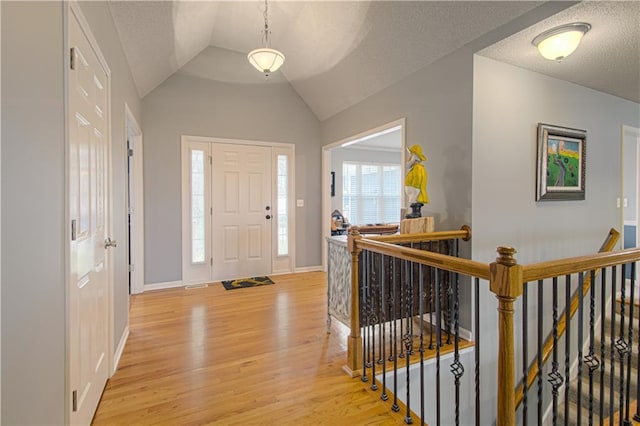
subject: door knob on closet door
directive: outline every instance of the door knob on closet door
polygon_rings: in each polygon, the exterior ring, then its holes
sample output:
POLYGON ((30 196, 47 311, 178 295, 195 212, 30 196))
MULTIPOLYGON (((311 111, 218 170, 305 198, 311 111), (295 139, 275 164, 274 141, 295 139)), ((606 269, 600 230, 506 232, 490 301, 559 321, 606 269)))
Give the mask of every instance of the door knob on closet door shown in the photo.
POLYGON ((268 211, 271 209, 270 206, 266 206, 265 208, 267 212, 268 211))
POLYGON ((271 219, 271 215, 266 215, 265 218, 267 219, 271 219))

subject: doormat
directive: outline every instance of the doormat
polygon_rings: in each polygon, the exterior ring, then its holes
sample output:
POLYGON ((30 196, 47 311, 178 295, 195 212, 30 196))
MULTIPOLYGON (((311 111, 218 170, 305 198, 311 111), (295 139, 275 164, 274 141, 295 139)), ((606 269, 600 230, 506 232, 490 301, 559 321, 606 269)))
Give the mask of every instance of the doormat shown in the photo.
POLYGON ((269 277, 265 276, 256 277, 237 279, 233 280, 221 281, 226 290, 231 290, 241 288, 253 287, 257 286, 275 284, 269 277))

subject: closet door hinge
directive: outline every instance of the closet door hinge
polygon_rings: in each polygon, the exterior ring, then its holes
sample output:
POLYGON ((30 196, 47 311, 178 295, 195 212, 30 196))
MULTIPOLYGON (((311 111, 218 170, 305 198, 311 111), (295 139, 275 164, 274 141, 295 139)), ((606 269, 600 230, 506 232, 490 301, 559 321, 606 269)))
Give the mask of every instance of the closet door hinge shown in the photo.
POLYGON ((70 51, 70 68, 71 70, 75 70, 76 68, 77 57, 76 48, 71 48, 70 51))
POLYGON ((133 157, 134 156, 134 152, 133 149, 128 149, 128 155, 129 157, 133 157))
POLYGON ((72 408, 73 412, 77 412, 78 411, 77 400, 77 390, 74 390, 72 393, 72 408))
POLYGON ((212 156, 209 156, 209 162, 211 166, 212 164, 212 156))

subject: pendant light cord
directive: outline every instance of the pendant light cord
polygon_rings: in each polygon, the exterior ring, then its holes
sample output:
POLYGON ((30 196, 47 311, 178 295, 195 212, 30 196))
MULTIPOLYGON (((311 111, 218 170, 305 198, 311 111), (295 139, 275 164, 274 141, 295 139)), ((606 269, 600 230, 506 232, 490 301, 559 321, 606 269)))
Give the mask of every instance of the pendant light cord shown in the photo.
POLYGON ((265 23, 264 32, 264 41, 265 47, 269 48, 270 46, 270 34, 268 22, 268 2, 269 1, 265 0, 264 19, 265 23))

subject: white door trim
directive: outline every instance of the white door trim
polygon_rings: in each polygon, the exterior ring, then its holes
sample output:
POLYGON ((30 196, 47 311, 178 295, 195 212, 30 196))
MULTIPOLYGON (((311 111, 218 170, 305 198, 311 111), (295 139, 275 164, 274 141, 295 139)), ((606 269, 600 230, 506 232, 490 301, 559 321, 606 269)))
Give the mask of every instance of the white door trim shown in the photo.
MULTIPOLYGON (((132 228, 133 232, 132 238, 133 242, 133 261, 134 269, 131 275, 132 279, 131 286, 131 293, 134 294, 142 293, 144 289, 144 190, 143 167, 143 138, 142 131, 135 117, 131 111, 127 103, 125 101, 125 116, 127 135, 133 147, 133 159, 134 165, 133 170, 132 183, 134 188, 133 195, 132 207, 134 212, 132 228)), ((131 250, 131 246, 127 249, 131 250)))
MULTIPOLYGON (((295 272, 295 254, 296 250, 295 241, 296 214, 295 201, 295 144, 254 140, 234 139, 186 135, 182 135, 180 151, 184 156, 186 144, 193 143, 228 144, 262 146, 272 148, 272 154, 274 163, 278 154, 287 153, 290 157, 288 172, 289 182, 288 206, 289 220, 289 269, 283 267, 283 258, 277 259, 277 237, 276 221, 273 221, 272 238, 274 245, 272 249, 272 272, 278 273, 295 272)), ((201 281, 185 280, 185 270, 187 258, 185 232, 188 212, 185 204, 188 200, 185 184, 185 159, 181 158, 182 168, 181 172, 182 204, 182 280, 177 282, 163 283, 157 283, 157 285, 144 285, 145 290, 160 288, 167 288, 191 284, 199 284, 211 281, 201 281)), ((275 181, 276 173, 275 168, 271 178, 275 181)), ((271 195, 276 198, 276 191, 271 195)))
MULTIPOLYGON (((75 17, 95 54, 106 75, 107 115, 105 134, 105 138, 108 142, 109 149, 107 153, 107 191, 108 197, 106 209, 109 218, 106 224, 108 230, 106 235, 112 235, 113 229, 113 205, 111 125, 111 71, 87 20, 84 16, 77 1, 71 0, 63 10, 64 38, 64 63, 68 65, 71 59, 70 54, 69 27, 71 20, 75 17)), ((68 66, 64 66, 64 73, 65 88, 63 101, 65 117, 64 121, 65 137, 65 223, 66 234, 64 246, 65 260, 65 327, 66 331, 65 344, 66 348, 65 361, 65 423, 70 423, 72 405, 70 377, 71 372, 70 361, 70 309, 69 288, 71 284, 71 259, 70 255, 71 247, 71 217, 69 201, 70 193, 70 162, 69 155, 70 149, 69 128, 67 122, 69 111, 68 87, 69 71, 68 66)), ((107 347, 107 368, 110 373, 114 371, 114 341, 113 274, 114 264, 112 250, 107 250, 106 261, 109 272, 107 278, 108 298, 107 315, 108 338, 107 347)))
MULTIPOLYGON (((392 128, 400 126, 402 140, 401 163, 403 166, 405 162, 406 132, 406 117, 398 119, 374 128, 340 140, 327 144, 322 147, 322 209, 321 217, 322 227, 322 269, 327 272, 327 244, 326 237, 331 236, 330 221, 331 213, 330 174, 332 166, 331 161, 331 150, 335 148, 339 148, 356 141, 392 128)), ((404 194, 404 190, 401 194, 401 206, 405 206, 404 194)))

